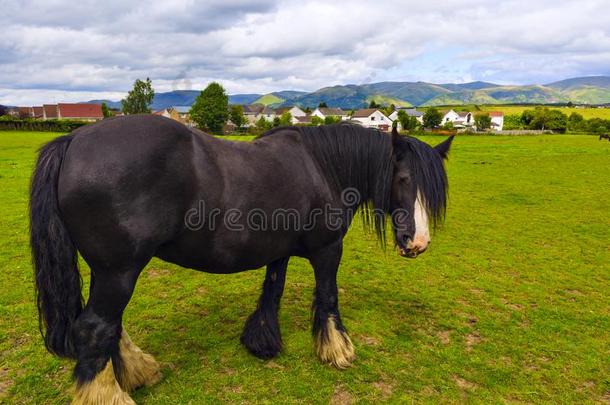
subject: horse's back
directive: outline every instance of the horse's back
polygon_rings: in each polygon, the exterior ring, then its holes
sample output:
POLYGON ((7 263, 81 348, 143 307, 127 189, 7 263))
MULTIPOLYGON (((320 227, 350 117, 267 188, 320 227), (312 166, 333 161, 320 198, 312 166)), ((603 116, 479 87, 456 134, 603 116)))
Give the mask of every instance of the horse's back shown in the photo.
POLYGON ((137 115, 111 119, 77 130, 66 154, 58 184, 59 204, 69 230, 84 256, 93 259, 105 260, 105 252, 112 251, 120 262, 121 257, 148 256, 157 246, 182 230, 184 213, 191 204, 192 194, 196 180, 193 168, 193 135, 188 128, 172 120, 151 115, 137 115))

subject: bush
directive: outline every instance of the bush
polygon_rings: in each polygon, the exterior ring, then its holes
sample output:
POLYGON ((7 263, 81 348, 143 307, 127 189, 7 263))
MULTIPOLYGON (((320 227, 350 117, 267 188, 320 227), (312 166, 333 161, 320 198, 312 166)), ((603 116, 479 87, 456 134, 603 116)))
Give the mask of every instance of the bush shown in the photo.
POLYGON ((91 123, 90 122, 67 120, 54 120, 42 121, 29 119, 23 120, 10 118, 6 119, 3 115, 0 119, 0 130, 23 131, 59 132, 67 133, 71 132, 80 127, 91 123))

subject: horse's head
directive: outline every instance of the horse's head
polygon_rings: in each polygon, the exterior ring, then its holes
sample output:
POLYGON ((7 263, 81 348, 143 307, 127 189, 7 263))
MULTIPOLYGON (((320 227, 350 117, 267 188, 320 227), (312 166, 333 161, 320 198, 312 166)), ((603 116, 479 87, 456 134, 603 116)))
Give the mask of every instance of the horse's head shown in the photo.
POLYGON ((400 136, 395 129, 392 134, 394 162, 390 210, 396 243, 400 256, 415 258, 426 250, 430 242, 429 224, 435 225, 443 218, 446 204, 447 184, 447 178, 443 162, 447 157, 454 136, 452 136, 434 148, 416 138, 400 136))

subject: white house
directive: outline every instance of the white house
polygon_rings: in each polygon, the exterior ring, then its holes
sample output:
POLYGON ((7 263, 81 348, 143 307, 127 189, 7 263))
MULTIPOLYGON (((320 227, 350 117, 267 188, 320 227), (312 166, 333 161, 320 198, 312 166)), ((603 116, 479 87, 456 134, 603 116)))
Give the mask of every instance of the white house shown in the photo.
POLYGON ((474 125, 474 118, 471 112, 455 112, 452 108, 444 115, 442 121, 441 125, 445 125, 446 123, 450 122, 455 126, 453 127, 459 128, 470 127, 474 125))
POLYGON ((491 129, 495 131, 502 131, 503 127, 504 120, 504 116, 503 112, 491 111, 493 112, 489 112, 489 115, 491 119, 491 129))
POLYGON ((355 111, 353 115, 351 116, 351 120, 358 122, 365 127, 372 128, 376 128, 383 131, 387 131, 391 130, 393 121, 379 110, 374 108, 370 108, 366 109, 362 109, 355 111))
POLYGON ((318 107, 310 114, 317 117, 324 119, 327 117, 338 117, 342 119, 340 120, 345 120, 349 119, 348 113, 344 111, 340 108, 335 108, 318 107))
POLYGON ((244 126, 248 127, 252 125, 255 125, 257 120, 257 116, 261 113, 264 108, 264 106, 260 104, 253 104, 251 105, 243 105, 244 116, 246 117, 246 123, 244 126))
MULTIPOLYGON (((398 108, 389 115, 389 117, 392 121, 396 121, 398 118, 398 112, 401 111, 405 111, 406 114, 411 117, 415 117, 417 121, 418 121, 420 125, 423 125, 423 119, 424 113, 413 108, 398 107, 398 108)), ((398 130, 402 130, 402 128, 400 122, 398 122, 397 127, 398 130)))
POLYGON ((261 117, 270 122, 272 122, 275 118, 277 116, 275 110, 267 106, 266 106, 255 116, 257 122, 261 117))
POLYGON ((296 106, 291 106, 293 107, 285 107, 276 109, 275 112, 276 115, 279 116, 286 112, 289 112, 291 116, 291 123, 293 124, 297 124, 301 122, 299 119, 307 116, 307 113, 300 108, 296 106))

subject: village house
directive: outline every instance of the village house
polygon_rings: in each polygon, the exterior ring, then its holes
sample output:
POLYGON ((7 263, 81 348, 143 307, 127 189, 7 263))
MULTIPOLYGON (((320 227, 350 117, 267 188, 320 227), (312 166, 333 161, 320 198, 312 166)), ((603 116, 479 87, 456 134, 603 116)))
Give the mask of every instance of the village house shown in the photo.
POLYGON ((376 128, 382 131, 389 131, 392 127, 393 121, 378 109, 372 108, 365 109, 356 110, 352 116, 351 115, 351 120, 359 123, 365 127, 370 128, 376 128))
POLYGON ((474 118, 471 112, 457 112, 451 109, 443 116, 441 125, 444 125, 450 122, 453 124, 454 128, 463 128, 470 127, 474 126, 474 118))
POLYGON ((261 104, 253 104, 251 105, 244 105, 242 106, 245 118, 246 118, 246 124, 243 126, 247 127, 255 125, 257 120, 257 116, 261 113, 265 106, 261 104))
POLYGON ((327 117, 336 117, 342 120, 349 120, 349 114, 340 108, 317 107, 311 114, 312 115, 320 118, 324 120, 327 117))
POLYGON ((258 121, 261 117, 265 119, 266 121, 273 122, 273 121, 277 115, 274 109, 270 107, 266 106, 264 106, 264 107, 256 116, 256 121, 258 121))
POLYGON ((278 117, 285 113, 286 112, 290 113, 291 117, 291 123, 294 124, 298 124, 299 122, 299 118, 307 117, 307 113, 300 108, 296 106, 291 106, 293 107, 284 107, 276 109, 275 113, 278 117))
POLYGON ((185 125, 190 127, 194 127, 195 125, 190 119, 190 115, 189 117, 191 106, 172 106, 171 109, 172 109, 178 114, 179 120, 179 121, 185 125))
POLYGON ((504 122, 504 112, 493 111, 488 113, 491 119, 491 129, 495 131, 502 131, 504 122))
POLYGON ((157 115, 172 119, 176 121, 181 122, 180 116, 176 110, 172 107, 169 107, 164 109, 153 112, 153 115, 157 115))
POLYGON ((84 121, 95 121, 102 120, 104 117, 101 106, 100 104, 96 104, 76 103, 72 104, 66 103, 61 103, 57 105, 57 119, 64 119, 84 121))

